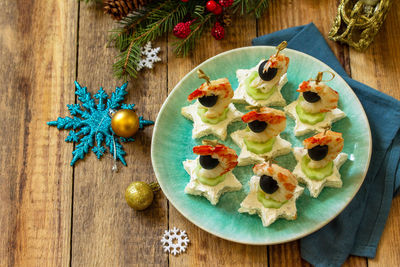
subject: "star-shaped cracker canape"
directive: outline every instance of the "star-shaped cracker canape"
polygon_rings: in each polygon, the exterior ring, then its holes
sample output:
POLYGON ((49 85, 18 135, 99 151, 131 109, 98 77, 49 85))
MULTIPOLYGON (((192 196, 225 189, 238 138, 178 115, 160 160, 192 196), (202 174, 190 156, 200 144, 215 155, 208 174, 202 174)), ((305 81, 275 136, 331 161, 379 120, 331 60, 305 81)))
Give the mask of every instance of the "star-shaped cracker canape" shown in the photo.
MULTIPOLYGON (((301 93, 298 99, 284 108, 288 115, 294 119, 296 123, 294 130, 295 136, 300 136, 312 132, 323 132, 325 127, 347 116, 344 112, 337 108, 339 98, 339 94, 334 90, 322 82, 321 81, 323 72, 319 72, 315 80, 303 81, 296 90, 301 93)), ((334 74, 332 73, 332 79, 334 78, 334 74)))
POLYGON ((286 102, 280 91, 287 82, 287 71, 289 62, 289 58, 279 52, 288 46, 286 41, 283 41, 277 48, 277 53, 270 56, 268 60, 262 60, 254 67, 250 69, 241 69, 237 70, 236 75, 239 82, 238 88, 235 91, 234 96, 232 101, 238 103, 247 103, 256 106, 285 106, 286 102))
POLYGON ((300 186, 298 186, 297 180, 289 170, 283 168, 278 165, 265 162, 252 167, 255 175, 251 178, 249 183, 250 187, 250 192, 240 205, 239 212, 253 214, 258 214, 262 221, 264 228, 275 222, 279 218, 284 218, 288 220, 295 220, 297 216, 296 200, 302 193, 304 189, 300 186))
POLYGON ((181 112, 183 116, 193 121, 193 125, 192 138, 198 138, 212 134, 216 136, 222 140, 226 140, 227 130, 227 126, 232 122, 239 121, 242 115, 231 102, 233 95, 233 91, 227 78, 223 78, 211 81, 201 70, 198 70, 199 78, 202 78, 206 80, 202 85, 188 96, 189 102, 195 99, 199 100, 193 104, 182 108, 181 112))
POLYGON ((187 160, 183 162, 184 168, 190 176, 190 180, 185 189, 185 193, 194 195, 198 195, 206 197, 212 205, 216 205, 218 202, 221 195, 227 192, 237 191, 241 189, 242 185, 236 178, 232 171, 237 165, 237 155, 234 150, 222 144, 220 144, 215 141, 203 140, 203 145, 197 146, 193 148, 193 152, 200 156, 193 160, 187 160))
POLYGON ((280 133, 286 128, 286 114, 282 111, 266 107, 257 107, 251 106, 247 109, 255 109, 242 116, 242 121, 249 125, 246 129, 236 131, 231 134, 232 139, 241 149, 241 150, 238 160, 238 165, 241 166, 259 163, 263 162, 265 157, 272 158, 289 153, 291 150, 291 144, 280 137, 280 133))
POLYGON ((293 172, 299 182, 306 184, 311 196, 317 198, 324 187, 333 187, 338 188, 342 187, 342 182, 339 170, 342 165, 347 159, 347 154, 341 152, 343 148, 344 141, 341 133, 338 133, 329 130, 323 133, 320 133, 303 141, 304 148, 297 147, 293 149, 295 157, 298 162, 293 172))

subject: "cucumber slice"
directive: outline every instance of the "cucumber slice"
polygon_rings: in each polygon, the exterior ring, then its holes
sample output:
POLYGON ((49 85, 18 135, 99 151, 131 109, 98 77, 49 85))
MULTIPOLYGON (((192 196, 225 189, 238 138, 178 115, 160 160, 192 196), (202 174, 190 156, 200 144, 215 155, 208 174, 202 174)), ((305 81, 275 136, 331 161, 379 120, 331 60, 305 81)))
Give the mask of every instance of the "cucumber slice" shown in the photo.
POLYGON ((229 108, 226 108, 221 116, 214 118, 211 119, 206 117, 205 114, 208 110, 207 108, 202 107, 198 107, 198 108, 197 112, 201 119, 204 123, 212 124, 216 124, 226 119, 227 118, 227 114, 229 110, 229 108))
POLYGON ((267 197, 264 192, 260 191, 260 188, 257 192, 257 197, 258 201, 262 203, 262 205, 266 208, 272 208, 277 209, 281 207, 281 206, 287 202, 288 201, 283 202, 279 202, 270 198, 265 198, 267 197))
POLYGON ((264 143, 251 141, 244 138, 244 142, 248 150, 256 154, 263 154, 271 151, 275 142, 276 138, 277 137, 273 137, 266 142, 264 143))
POLYGON ((296 106, 296 112, 301 122, 306 123, 311 125, 315 125, 315 124, 324 120, 326 115, 326 113, 309 113, 304 110, 300 105, 301 101, 304 101, 304 99, 301 95, 299 98, 298 104, 296 106))
POLYGON ((266 100, 275 92, 276 88, 275 86, 270 89, 267 93, 262 92, 260 89, 256 88, 250 86, 251 82, 258 76, 258 72, 256 71, 254 71, 244 80, 246 91, 249 96, 256 100, 266 100))
POLYGON ((312 168, 308 167, 308 165, 311 160, 306 154, 302 159, 301 162, 301 168, 303 172, 308 178, 319 181, 324 179, 326 177, 330 176, 333 172, 333 161, 329 162, 325 167, 321 168, 312 168))
POLYGON ((195 173, 199 182, 205 185, 210 186, 214 186, 224 181, 226 177, 226 174, 221 175, 214 178, 206 178, 199 175, 199 171, 201 168, 200 164, 199 166, 198 164, 195 170, 195 173))

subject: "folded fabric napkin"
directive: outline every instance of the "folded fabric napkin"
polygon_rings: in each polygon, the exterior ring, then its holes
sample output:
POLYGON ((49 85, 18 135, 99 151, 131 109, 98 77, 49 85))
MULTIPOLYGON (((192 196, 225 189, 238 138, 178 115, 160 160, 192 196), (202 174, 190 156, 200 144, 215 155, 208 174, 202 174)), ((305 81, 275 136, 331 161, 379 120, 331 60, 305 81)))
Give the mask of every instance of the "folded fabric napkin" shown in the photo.
POLYGON ((284 40, 288 41, 288 47, 308 54, 317 58, 328 65, 344 78, 357 95, 363 106, 370 124, 373 145, 371 162, 364 183, 355 197, 342 213, 326 226, 301 240, 301 256, 315 266, 341 266, 350 254, 373 258, 376 253, 376 249, 389 213, 392 199, 397 193, 400 185, 400 170, 399 166, 400 156, 400 101, 369 87, 350 78, 342 67, 318 30, 312 22, 311 24, 286 29, 253 39, 252 45, 269 45, 276 46, 284 40))

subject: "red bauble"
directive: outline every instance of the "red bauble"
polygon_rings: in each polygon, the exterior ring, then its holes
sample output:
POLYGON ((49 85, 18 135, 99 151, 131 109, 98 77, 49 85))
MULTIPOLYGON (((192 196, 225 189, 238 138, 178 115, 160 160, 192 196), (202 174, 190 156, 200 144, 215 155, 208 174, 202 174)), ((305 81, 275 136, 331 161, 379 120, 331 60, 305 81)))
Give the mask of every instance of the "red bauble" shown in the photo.
POLYGON ((219 4, 223 7, 228 7, 232 6, 232 5, 234 1, 235 0, 219 0, 219 4))
POLYGON ((212 35, 216 40, 220 40, 224 38, 225 32, 224 27, 218 22, 216 22, 212 29, 211 33, 212 35))
POLYGON ((183 2, 188 2, 190 0, 180 0, 183 2))
POLYGON ((191 22, 180 22, 174 27, 173 32, 173 33, 176 37, 184 39, 185 38, 191 33, 191 29, 190 28, 191 22))
POLYGON ((217 7, 218 4, 214 1, 212 0, 210 2, 209 0, 206 4, 206 8, 209 12, 213 12, 217 7))
POLYGON ((222 5, 216 4, 216 8, 211 12, 216 15, 220 15, 221 14, 223 10, 221 6, 222 5))

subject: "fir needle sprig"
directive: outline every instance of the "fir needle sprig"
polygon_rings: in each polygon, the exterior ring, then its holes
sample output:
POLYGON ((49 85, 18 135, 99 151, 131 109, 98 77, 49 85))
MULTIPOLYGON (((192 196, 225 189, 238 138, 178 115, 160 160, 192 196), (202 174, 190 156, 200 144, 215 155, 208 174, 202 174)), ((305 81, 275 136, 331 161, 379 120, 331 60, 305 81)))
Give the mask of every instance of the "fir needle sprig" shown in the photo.
POLYGON ((117 57, 117 61, 113 67, 114 73, 117 78, 121 78, 127 76, 136 77, 137 73, 137 67, 140 60, 140 49, 144 44, 157 38, 172 29, 176 23, 182 19, 186 13, 185 7, 182 2, 175 6, 173 1, 169 0, 163 4, 155 7, 146 13, 142 13, 142 17, 137 21, 134 21, 126 27, 129 28, 134 29, 132 34, 129 39, 129 46, 124 50, 125 46, 124 42, 115 42, 116 45, 120 44, 123 47, 120 47, 121 54, 117 57), (170 10, 170 5, 174 5, 174 9, 170 10))
MULTIPOLYGON (((171 32, 179 24, 186 26, 182 31, 186 34, 180 35, 174 35, 182 39, 178 39, 173 43, 174 53, 178 56, 187 56, 195 47, 197 42, 205 31, 212 28, 212 35, 218 40, 224 37, 224 27, 228 26, 225 19, 226 15, 241 14, 239 15, 252 14, 259 18, 268 5, 269 0, 234 0, 232 6, 224 6, 220 14, 218 14, 206 9, 206 1, 202 0, 178 1, 180 0, 161 0, 157 1, 142 1, 139 9, 137 6, 126 16, 125 11, 120 14, 113 14, 115 18, 121 19, 118 23, 116 28, 112 30, 107 44, 113 46, 120 51, 113 66, 114 75, 118 78, 136 77, 141 56, 141 48, 147 43, 152 41, 171 32)), ((132 0, 114 0, 121 2, 134 1, 132 0)), ((88 1, 97 1, 95 0, 85 0, 88 1)))
POLYGON ((189 52, 193 49, 195 45, 197 40, 201 37, 201 35, 205 28, 209 26, 212 22, 211 20, 212 18, 212 14, 208 14, 197 23, 193 24, 195 28, 191 32, 185 39, 178 41, 173 44, 174 48, 174 53, 178 56, 183 56, 183 57, 187 56, 189 52))

